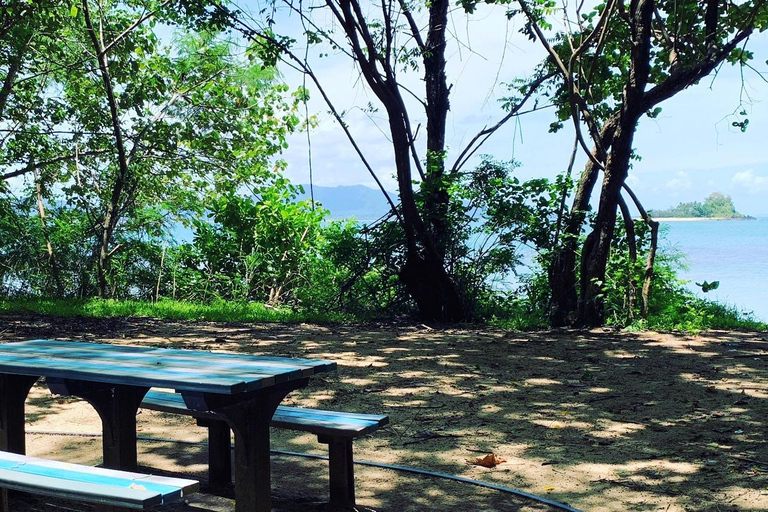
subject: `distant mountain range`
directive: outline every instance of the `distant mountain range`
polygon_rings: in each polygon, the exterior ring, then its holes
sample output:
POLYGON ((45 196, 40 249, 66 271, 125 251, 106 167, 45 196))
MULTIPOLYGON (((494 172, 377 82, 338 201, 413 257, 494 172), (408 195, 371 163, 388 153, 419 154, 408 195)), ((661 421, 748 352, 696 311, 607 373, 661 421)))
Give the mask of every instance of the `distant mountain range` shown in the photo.
MULTIPOLYGON (((315 185, 313 189, 315 201, 331 212, 331 218, 336 219, 354 218, 362 222, 368 222, 378 219, 389 210, 389 206, 384 196, 380 190, 361 185, 329 187, 315 185)), ((310 185, 303 184, 305 193, 299 197, 304 200, 310 197, 310 185)), ((397 202, 397 194, 390 192, 392 199, 397 202)))

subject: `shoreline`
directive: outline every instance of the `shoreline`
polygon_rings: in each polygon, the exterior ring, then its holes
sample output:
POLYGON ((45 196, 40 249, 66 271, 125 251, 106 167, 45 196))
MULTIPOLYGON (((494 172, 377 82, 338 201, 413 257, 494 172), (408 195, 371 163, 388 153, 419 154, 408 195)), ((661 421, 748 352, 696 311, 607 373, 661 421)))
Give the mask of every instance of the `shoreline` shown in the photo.
POLYGON ((753 217, 727 218, 729 217, 653 217, 653 220, 661 222, 665 221, 678 222, 703 221, 735 221, 752 220, 756 219, 753 217))

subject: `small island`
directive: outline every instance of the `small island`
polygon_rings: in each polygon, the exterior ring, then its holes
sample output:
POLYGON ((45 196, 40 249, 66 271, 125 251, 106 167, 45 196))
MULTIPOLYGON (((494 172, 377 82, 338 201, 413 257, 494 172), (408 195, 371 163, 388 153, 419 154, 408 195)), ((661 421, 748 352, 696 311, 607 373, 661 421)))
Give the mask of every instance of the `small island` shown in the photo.
POLYGON ((707 197, 702 204, 697 201, 678 204, 676 207, 665 210, 649 210, 649 213, 653 218, 665 220, 682 219, 689 220, 745 220, 754 218, 736 211, 730 196, 718 192, 714 192, 707 197))

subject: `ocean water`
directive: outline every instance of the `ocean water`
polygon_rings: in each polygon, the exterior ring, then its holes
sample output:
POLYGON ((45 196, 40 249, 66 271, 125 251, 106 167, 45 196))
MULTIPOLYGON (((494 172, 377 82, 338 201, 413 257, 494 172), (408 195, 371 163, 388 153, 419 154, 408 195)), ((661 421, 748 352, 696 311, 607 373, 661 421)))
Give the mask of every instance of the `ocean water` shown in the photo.
POLYGON ((768 218, 759 218, 754 220, 734 221, 661 221, 663 240, 659 246, 677 250, 685 255, 684 260, 688 268, 680 272, 681 277, 692 282, 685 285, 699 296, 738 307, 741 311, 752 312, 757 320, 768 321, 768 225, 768 218), (695 283, 719 281, 719 288, 705 294, 695 283))

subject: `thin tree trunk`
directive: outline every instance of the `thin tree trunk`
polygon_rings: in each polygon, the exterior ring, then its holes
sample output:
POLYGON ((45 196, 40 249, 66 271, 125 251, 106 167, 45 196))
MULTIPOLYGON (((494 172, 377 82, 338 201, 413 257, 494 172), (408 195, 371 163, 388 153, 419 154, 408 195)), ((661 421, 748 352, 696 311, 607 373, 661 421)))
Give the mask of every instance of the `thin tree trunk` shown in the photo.
POLYGON ((50 237, 47 221, 45 207, 43 199, 43 192, 40 180, 39 172, 35 171, 35 187, 39 219, 41 223, 42 231, 46 244, 46 249, 48 256, 48 264, 56 289, 57 297, 63 296, 63 289, 58 262, 56 257, 50 237))
POLYGON ((122 129, 119 117, 117 102, 108 67, 108 62, 103 43, 96 31, 91 20, 88 0, 82 0, 83 12, 88 34, 89 34, 98 60, 99 68, 109 107, 118 159, 118 173, 114 182, 111 195, 102 219, 99 236, 97 260, 97 271, 98 293, 100 297, 108 297, 108 276, 111 257, 113 253, 109 249, 119 217, 119 206, 122 200, 124 189, 128 186, 129 174, 128 161, 123 139, 122 129))
POLYGON ((163 270, 166 250, 166 246, 163 246, 160 264, 158 272, 158 276, 154 295, 153 302, 157 302, 159 298, 160 288, 163 270))
POLYGON ((657 252, 658 240, 659 222, 649 218, 645 220, 649 225, 651 229, 651 243, 648 255, 646 260, 646 264, 642 289, 642 307, 641 312, 642 318, 647 318, 649 313, 650 301, 652 285, 654 274, 655 257, 657 252))
POLYGON ((589 209, 589 202, 599 174, 599 169, 594 160, 605 161, 605 157, 600 148, 609 148, 613 142, 616 129, 616 119, 612 119, 601 128, 601 142, 593 150, 593 158, 588 161, 579 179, 570 212, 566 217, 559 246, 555 249, 553 258, 548 268, 548 279, 552 295, 551 296, 549 316, 551 324, 556 327, 560 327, 571 324, 578 305, 577 264, 579 252, 580 237, 589 209))
POLYGON ((427 193, 424 210, 428 225, 433 236, 437 259, 444 261, 450 236, 447 220, 449 202, 450 198, 444 178, 445 170, 445 137, 447 114, 450 107, 449 92, 445 71, 446 61, 445 57, 447 16, 449 4, 448 0, 435 0, 429 4, 429 22, 428 35, 423 53, 426 96, 427 134, 427 158, 426 179, 427 193))
POLYGON ((647 318, 649 311, 651 290, 654 273, 655 258, 658 246, 658 239, 659 223, 651 218, 633 191, 625 183, 624 189, 632 199, 641 216, 644 221, 651 229, 651 235, 649 251, 647 257, 642 286, 641 296, 642 300, 641 309, 641 314, 642 318, 647 318))
POLYGON ((628 248, 629 260, 627 271, 627 280, 626 301, 627 317, 629 321, 634 320, 634 315, 637 302, 638 283, 636 281, 634 276, 637 259, 637 250, 636 235, 634 227, 634 223, 629 209, 624 199, 620 196, 619 205, 623 218, 628 248))
POLYGON ((0 119, 2 119, 6 105, 21 66, 22 60, 27 49, 32 40, 32 34, 30 34, 19 46, 15 55, 7 63, 8 68, 5 74, 5 78, 0 89, 0 119))

